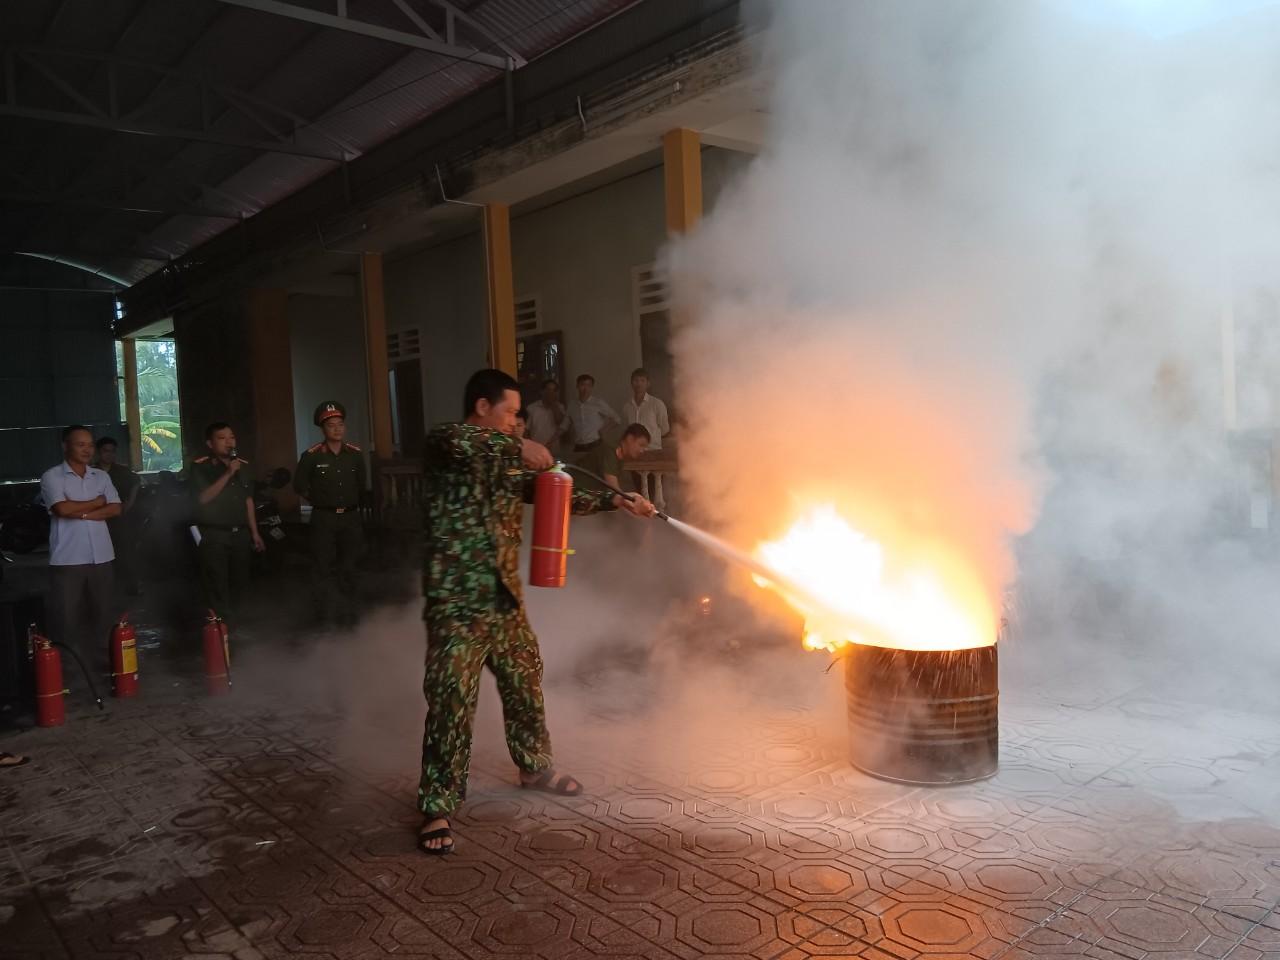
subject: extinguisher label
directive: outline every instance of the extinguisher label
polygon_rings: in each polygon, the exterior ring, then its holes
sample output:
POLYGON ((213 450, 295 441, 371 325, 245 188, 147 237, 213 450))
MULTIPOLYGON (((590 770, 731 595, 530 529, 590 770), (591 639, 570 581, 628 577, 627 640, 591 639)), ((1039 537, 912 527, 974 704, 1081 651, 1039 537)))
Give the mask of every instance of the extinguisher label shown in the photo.
POLYGON ((137 664, 136 641, 130 640, 121 642, 121 668, 120 672, 123 674, 136 674, 138 669, 137 664))

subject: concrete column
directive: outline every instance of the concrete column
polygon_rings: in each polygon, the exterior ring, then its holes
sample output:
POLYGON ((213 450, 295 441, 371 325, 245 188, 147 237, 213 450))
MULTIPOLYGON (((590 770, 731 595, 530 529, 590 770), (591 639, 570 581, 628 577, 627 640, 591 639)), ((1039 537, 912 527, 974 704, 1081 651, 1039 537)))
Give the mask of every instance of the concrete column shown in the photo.
POLYGON ((129 466, 136 471, 142 469, 141 425, 137 369, 136 340, 132 338, 121 339, 126 413, 126 421, 129 434, 129 466))
POLYGON ((292 470, 297 461, 298 451, 295 432, 289 324, 286 311, 288 292, 282 289, 254 289, 249 291, 245 306, 249 360, 249 369, 253 403, 253 447, 245 459, 250 459, 256 477, 263 478, 270 471, 282 466, 292 470))
POLYGON ((701 144, 698 132, 683 128, 678 128, 667 132, 663 137, 664 181, 666 208, 666 223, 669 234, 683 234, 693 229, 702 216, 702 183, 701 144))
POLYGON ((517 376, 517 359, 514 308, 514 289, 511 252, 509 210, 507 205, 490 203, 484 207, 484 234, 489 312, 489 361, 492 367, 505 371, 513 377, 517 376))
POLYGON ((390 461, 393 455, 393 439, 387 346, 385 298, 382 255, 378 253, 361 254, 361 283, 365 336, 367 377, 369 393, 370 431, 373 458, 390 461))

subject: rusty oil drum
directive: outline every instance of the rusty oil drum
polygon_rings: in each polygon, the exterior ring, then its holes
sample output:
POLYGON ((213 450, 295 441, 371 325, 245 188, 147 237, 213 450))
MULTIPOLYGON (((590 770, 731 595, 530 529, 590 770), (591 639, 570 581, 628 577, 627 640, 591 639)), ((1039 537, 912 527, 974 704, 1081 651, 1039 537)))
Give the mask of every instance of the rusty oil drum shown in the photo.
POLYGON ((899 782, 933 785, 966 783, 990 777, 997 772, 999 744, 998 703, 998 658, 996 645, 949 651, 914 651, 854 644, 845 656, 845 678, 852 764, 874 777, 899 782))

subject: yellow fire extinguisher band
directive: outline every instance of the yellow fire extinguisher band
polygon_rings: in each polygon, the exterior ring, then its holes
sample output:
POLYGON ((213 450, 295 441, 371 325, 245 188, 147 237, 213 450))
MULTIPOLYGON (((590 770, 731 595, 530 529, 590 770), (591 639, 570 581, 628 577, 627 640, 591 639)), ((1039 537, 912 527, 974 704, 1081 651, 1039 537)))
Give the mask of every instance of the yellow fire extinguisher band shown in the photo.
POLYGON ((577 553, 574 549, 567 549, 555 548, 537 545, 532 545, 530 549, 538 551, 555 553, 567 555, 573 555, 577 553))

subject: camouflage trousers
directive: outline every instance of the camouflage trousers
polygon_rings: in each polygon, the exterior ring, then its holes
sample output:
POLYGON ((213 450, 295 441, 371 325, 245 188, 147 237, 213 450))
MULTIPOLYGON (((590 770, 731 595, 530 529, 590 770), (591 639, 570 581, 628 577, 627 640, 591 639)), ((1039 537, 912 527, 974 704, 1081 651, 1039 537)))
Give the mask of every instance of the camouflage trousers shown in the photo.
POLYGON ((544 669, 537 642, 522 607, 513 605, 511 609, 458 619, 435 615, 428 615, 424 691, 428 707, 424 734, 418 804, 424 814, 450 816, 465 799, 474 720, 482 668, 487 666, 495 677, 502 704, 506 741, 511 757, 522 771, 538 773, 551 765, 551 743, 546 727, 541 678, 544 669))

